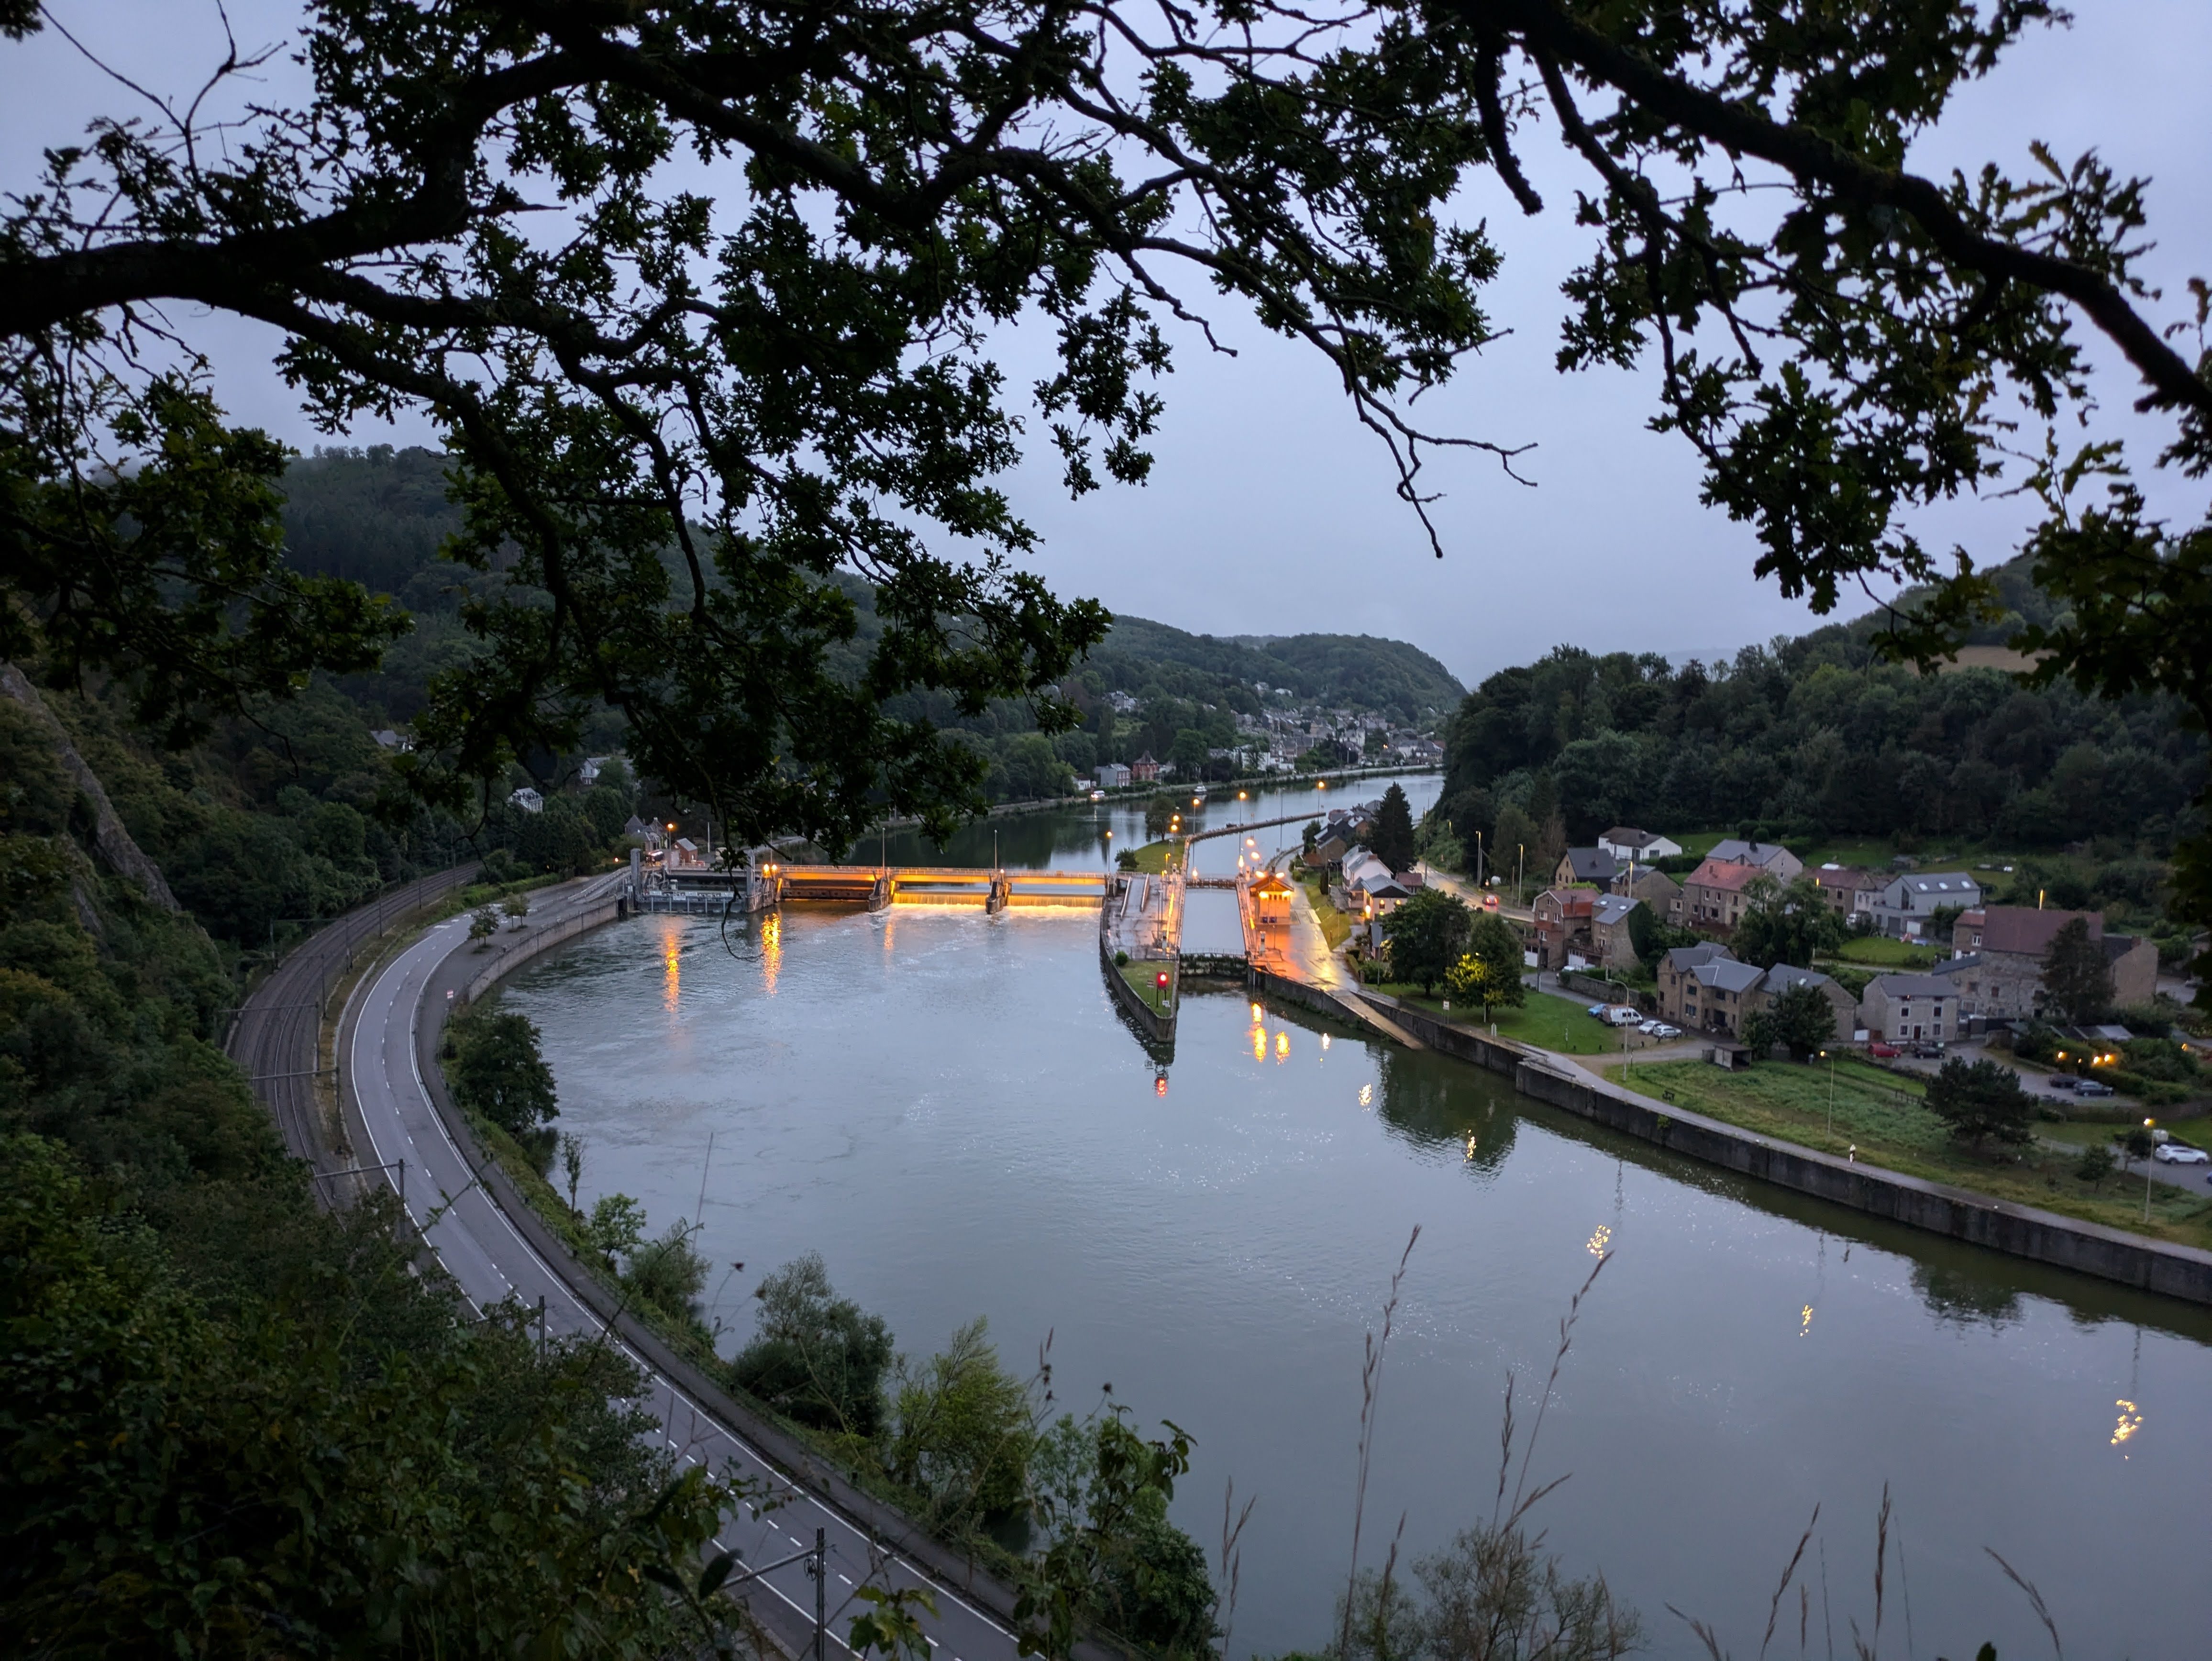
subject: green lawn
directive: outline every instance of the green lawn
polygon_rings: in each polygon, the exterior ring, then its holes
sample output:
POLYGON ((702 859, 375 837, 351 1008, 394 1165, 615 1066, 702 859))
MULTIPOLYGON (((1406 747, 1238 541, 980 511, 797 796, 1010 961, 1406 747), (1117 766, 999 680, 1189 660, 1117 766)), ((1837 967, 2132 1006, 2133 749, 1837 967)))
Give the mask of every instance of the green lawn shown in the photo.
POLYGON ((1952 1142, 1942 1123, 1921 1104, 1919 1089, 1897 1075, 1856 1062, 1843 1061, 1833 1068, 1832 1127, 1830 1130, 1831 1070, 1826 1066, 1765 1061, 1744 1072, 1728 1073, 1705 1062, 1668 1062, 1634 1067, 1624 1081, 1618 1068, 1607 1068, 1608 1075, 1638 1091, 1754 1132, 1839 1154, 1856 1144, 1858 1159, 1903 1174, 1945 1183, 2087 1220, 2199 1247, 2212 1246, 2212 1198, 2166 1187, 2154 1195, 2151 1224, 2143 1225, 2140 1174, 2131 1184, 2110 1177, 2094 1191, 2074 1177, 2075 1151, 2039 1147, 2019 1153, 1978 1153, 1952 1142))
POLYGON ((1163 965, 1156 960, 1133 960, 1117 966, 1124 980, 1157 1013, 1166 1014, 1171 1001, 1169 995, 1174 989, 1172 981, 1168 988, 1163 989, 1158 983, 1158 977, 1163 965))
POLYGON ((1922 969, 1932 966, 1940 956, 1935 948, 1885 936, 1873 935, 1849 940, 1836 954, 1845 961, 1868 964, 1885 969, 1922 969))
POLYGON ((1164 840, 1142 845, 1130 855, 1133 863, 1130 868, 1140 873, 1161 874, 1170 868, 1170 863, 1180 867, 1184 845, 1178 842, 1164 840))
POLYGON ((1588 1014, 1588 1002, 1531 991, 1523 1007, 1496 1007, 1486 1023, 1480 1005, 1457 1001, 1449 1012, 1443 1008, 1443 995, 1425 996, 1417 986, 1374 983, 1370 989, 1388 994, 1441 1018, 1484 1030, 1494 1023, 1498 1037, 1564 1053, 1583 1056, 1617 1053, 1621 1046, 1620 1032, 1588 1014))

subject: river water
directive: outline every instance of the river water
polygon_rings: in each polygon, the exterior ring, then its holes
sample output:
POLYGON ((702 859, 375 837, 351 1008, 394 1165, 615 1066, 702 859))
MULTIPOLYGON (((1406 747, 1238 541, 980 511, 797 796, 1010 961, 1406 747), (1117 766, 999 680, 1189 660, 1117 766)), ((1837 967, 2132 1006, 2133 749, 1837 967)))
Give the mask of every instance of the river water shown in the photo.
MULTIPOLYGON (((1232 1650, 1239 1656, 1321 1646, 1350 1561, 1364 1347, 1416 1224, 1381 1381, 1362 1557, 1376 1563, 1402 1523, 1402 1557, 1419 1558, 1492 1510, 1504 1385, 1514 1375, 1522 1433, 1534 1421, 1569 1303, 1607 1248, 1547 1402, 1528 1480, 1571 1477, 1535 1513, 1571 1573, 1599 1570, 1644 1615, 1654 1654, 1689 1655, 1696 1643, 1667 1604, 1714 1623, 1736 1655, 1758 1653, 1773 1590, 1817 1503, 1820 1518, 1801 1569, 1811 1656, 1850 1653, 1852 1623, 1872 1637, 1876 1520, 1886 1484, 1893 1504, 1881 1646, 1888 1655, 2045 1654, 2049 1639, 1990 1550, 2040 1587, 2071 1657, 2191 1657, 2212 1652, 2212 1583, 2204 1570, 2212 1473, 2212 1315, 1882 1225, 1662 1154, 1523 1099, 1488 1074, 1231 995, 1188 995, 1165 1088, 1106 993, 1090 912, 897 907, 884 915, 799 906, 739 933, 701 920, 652 916, 592 933, 518 975, 503 996, 541 1025, 568 1129, 586 1142, 584 1199, 618 1190, 644 1200, 656 1225, 698 1213, 726 1352, 744 1340, 760 1274, 814 1249, 841 1290, 890 1320, 903 1349, 923 1354, 979 1313, 1017 1368, 1032 1367, 1048 1334, 1056 1402, 1085 1412, 1110 1391, 1145 1421, 1171 1417, 1197 1441, 1176 1518, 1214 1552, 1226 1485, 1258 1501, 1246 1530, 1232 1650)), ((1082 865, 1142 830, 1127 812, 1000 822, 1005 863, 1082 865)), ((1797 1655, 1801 1607, 1793 1585, 1772 1653, 1797 1655)))

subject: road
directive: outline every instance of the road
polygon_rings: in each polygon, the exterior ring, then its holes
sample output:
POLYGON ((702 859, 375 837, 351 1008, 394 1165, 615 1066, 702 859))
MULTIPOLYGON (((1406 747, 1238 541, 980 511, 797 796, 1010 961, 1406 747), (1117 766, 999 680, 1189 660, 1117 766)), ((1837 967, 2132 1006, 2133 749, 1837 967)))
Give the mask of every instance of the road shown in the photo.
MULTIPOLYGON (((635 1362, 648 1384, 641 1402, 659 1419, 660 1434, 674 1457, 759 1482, 784 1502, 762 1515, 750 1504, 727 1519, 717 1543, 756 1565, 812 1548, 816 1529, 826 1530, 829 1556, 830 1658, 851 1653, 841 1640, 857 1584, 933 1586, 939 1614, 926 1622, 937 1661, 1011 1661, 1018 1651, 1014 1634, 946 1585, 873 1546, 869 1536, 839 1511, 793 1485, 769 1458, 694 1402, 603 1323, 474 1178, 469 1160, 441 1120, 426 1086, 441 1023, 422 1019, 423 1007, 450 1000, 482 967, 467 946, 466 917, 440 924, 381 968, 360 992, 343 1063, 370 1147, 359 1151, 370 1164, 404 1163, 404 1203, 439 1262, 477 1310, 512 1299, 534 1310, 543 1298, 547 1327, 554 1335, 605 1333, 635 1362)), ((792 1651, 803 1653, 812 1642, 814 1590, 803 1563, 793 1563, 760 1578, 769 1596, 750 1598, 755 1615, 792 1651)), ((557 923, 598 895, 605 880, 567 894, 536 896, 530 928, 557 923)))

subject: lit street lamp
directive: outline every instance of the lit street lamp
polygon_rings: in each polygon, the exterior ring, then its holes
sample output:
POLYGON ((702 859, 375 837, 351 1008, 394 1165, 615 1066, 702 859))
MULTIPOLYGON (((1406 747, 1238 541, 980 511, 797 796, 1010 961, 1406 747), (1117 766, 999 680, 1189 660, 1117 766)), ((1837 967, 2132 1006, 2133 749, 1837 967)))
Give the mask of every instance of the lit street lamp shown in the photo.
MULTIPOLYGON (((2150 1153, 2145 1154, 2146 1163, 2146 1183, 2143 1220, 2146 1224, 2149 1221, 2154 1159, 2150 1153)), ((2154 1125, 2154 1119, 2147 1117, 2143 1121, 2143 1127, 2148 1136, 2154 1125)))

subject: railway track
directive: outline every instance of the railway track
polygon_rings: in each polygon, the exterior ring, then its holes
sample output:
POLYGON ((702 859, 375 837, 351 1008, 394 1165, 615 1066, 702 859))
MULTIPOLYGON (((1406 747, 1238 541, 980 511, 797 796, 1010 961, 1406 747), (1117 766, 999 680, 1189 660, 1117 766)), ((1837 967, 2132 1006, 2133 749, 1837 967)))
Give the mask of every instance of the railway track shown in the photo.
POLYGON ((319 1038, 330 995, 364 945, 428 908, 467 880, 477 868, 473 861, 386 891, 374 900, 331 921, 290 951, 239 1008, 225 1038, 225 1052, 245 1069, 252 1088, 273 1117, 289 1152, 311 1164, 319 1177, 353 1162, 335 1148, 315 1088, 320 1079, 335 1077, 335 1068, 325 1065, 319 1038))

